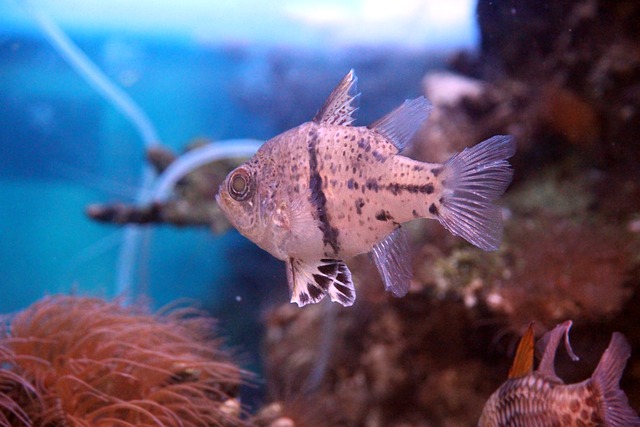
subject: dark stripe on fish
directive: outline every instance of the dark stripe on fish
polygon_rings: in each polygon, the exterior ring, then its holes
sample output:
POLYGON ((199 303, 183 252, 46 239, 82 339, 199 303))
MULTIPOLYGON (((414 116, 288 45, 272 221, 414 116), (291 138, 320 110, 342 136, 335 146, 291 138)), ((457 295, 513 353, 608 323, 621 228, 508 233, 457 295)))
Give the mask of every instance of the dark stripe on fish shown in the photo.
POLYGON ((331 246, 335 255, 339 253, 338 237, 339 231, 336 227, 331 226, 326 211, 326 197, 322 189, 323 185, 322 178, 318 170, 318 164, 316 151, 318 140, 318 135, 314 130, 309 133, 308 151, 309 157, 309 176, 310 202, 316 209, 320 223, 319 228, 323 234, 323 244, 331 246))
POLYGON ((397 195, 404 191, 408 191, 410 193, 415 193, 432 194, 434 191, 434 187, 432 183, 422 184, 424 185, 406 184, 393 183, 392 184, 388 184, 385 188, 390 191, 395 195, 397 195))

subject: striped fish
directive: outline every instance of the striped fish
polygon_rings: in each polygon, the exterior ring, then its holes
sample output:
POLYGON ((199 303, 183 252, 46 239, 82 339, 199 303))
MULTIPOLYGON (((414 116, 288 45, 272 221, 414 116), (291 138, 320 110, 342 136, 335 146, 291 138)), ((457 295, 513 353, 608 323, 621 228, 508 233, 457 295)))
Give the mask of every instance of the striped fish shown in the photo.
POLYGON ((458 154, 442 164, 420 162, 400 155, 429 113, 430 105, 423 97, 407 101, 392 112, 367 127, 353 127, 359 94, 355 92, 357 79, 352 69, 336 87, 313 120, 285 132, 266 142, 251 160, 232 171, 221 185, 216 199, 231 223, 245 236, 280 260, 285 261, 292 302, 302 306, 320 301, 325 295, 345 306, 351 306, 356 298, 351 274, 344 260, 361 253, 370 252, 384 280, 385 288, 396 296, 403 296, 408 292, 411 270, 408 243, 402 224, 417 218, 436 219, 451 232, 485 250, 495 250, 500 243, 502 231, 501 210, 491 203, 504 192, 513 175, 507 159, 515 153, 515 144, 510 136, 496 136, 458 154))

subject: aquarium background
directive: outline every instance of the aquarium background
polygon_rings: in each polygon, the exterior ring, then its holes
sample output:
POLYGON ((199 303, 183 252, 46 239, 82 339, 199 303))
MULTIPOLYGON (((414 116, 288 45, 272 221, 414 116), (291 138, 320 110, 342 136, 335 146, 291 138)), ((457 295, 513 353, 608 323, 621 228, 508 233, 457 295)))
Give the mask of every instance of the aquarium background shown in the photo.
POLYGON ((235 362, 258 375, 239 393, 254 424, 266 427, 287 416, 300 425, 474 426, 488 396, 505 381, 518 339, 533 320, 537 339, 557 323, 573 318, 572 340, 580 365, 559 351, 558 374, 570 383, 590 376, 613 331, 621 331, 631 343, 632 355, 621 384, 635 409, 640 401, 640 330, 637 326, 640 278, 640 152, 637 141, 640 134, 640 7, 632 0, 619 0, 607 6, 595 0, 546 2, 520 1, 353 0, 347 1, 149 1, 0 0, 0 313, 16 313, 45 296, 59 294, 116 298, 126 306, 147 305, 153 310, 176 303, 203 308, 214 317, 235 362), (409 98, 426 95, 436 108, 408 151, 408 156, 434 163, 498 133, 515 136, 514 181, 502 201, 506 235, 498 252, 485 253, 450 235, 433 220, 410 225, 414 277, 408 297, 397 299, 385 294, 376 270, 364 255, 351 261, 359 300, 348 310, 328 302, 300 309, 290 303, 283 264, 232 230, 216 231, 211 226, 145 225, 130 270, 123 271, 124 227, 90 220, 86 208, 94 204, 144 206, 147 142, 157 143, 179 155, 196 141, 265 140, 312 118, 333 87, 351 68, 356 70, 361 95, 356 125, 368 125, 409 98), (42 27, 42 16, 60 28, 111 82, 123 90, 149 119, 159 141, 144 141, 137 127, 65 60, 42 27))

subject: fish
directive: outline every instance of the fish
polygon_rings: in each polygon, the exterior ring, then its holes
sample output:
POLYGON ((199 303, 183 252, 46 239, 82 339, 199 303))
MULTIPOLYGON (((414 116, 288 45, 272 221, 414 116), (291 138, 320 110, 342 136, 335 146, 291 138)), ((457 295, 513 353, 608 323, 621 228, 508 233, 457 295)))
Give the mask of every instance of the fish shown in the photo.
POLYGON ((412 273, 408 239, 402 224, 417 218, 437 219, 446 229, 485 250, 496 250, 500 242, 503 228, 501 209, 492 202, 504 193, 512 178, 513 171, 507 159, 515 154, 515 143, 510 135, 495 136, 471 148, 466 148, 442 164, 422 162, 400 155, 433 108, 424 97, 408 100, 386 115, 368 126, 353 126, 360 96, 356 89, 357 79, 353 68, 338 84, 312 120, 282 133, 265 142, 250 160, 231 171, 220 185, 216 199, 223 213, 240 233, 277 258, 285 262, 291 301, 299 306, 318 302, 328 295, 332 301, 351 307, 355 300, 355 289, 351 273, 344 260, 362 253, 370 253, 382 277, 385 289, 398 298, 408 293, 412 273))
POLYGON ((619 382, 631 353, 631 347, 622 333, 614 332, 609 343, 591 377, 579 383, 566 384, 556 375, 554 365, 557 348, 563 336, 566 350, 573 361, 578 360, 570 345, 568 333, 572 325, 572 321, 566 321, 545 334, 538 344, 536 349, 542 355, 538 368, 533 371, 533 335, 531 325, 520 343, 508 380, 493 393, 485 405, 477 427, 558 427, 562 426, 639 427, 640 421, 637 412, 630 407, 627 396, 619 387, 619 382))

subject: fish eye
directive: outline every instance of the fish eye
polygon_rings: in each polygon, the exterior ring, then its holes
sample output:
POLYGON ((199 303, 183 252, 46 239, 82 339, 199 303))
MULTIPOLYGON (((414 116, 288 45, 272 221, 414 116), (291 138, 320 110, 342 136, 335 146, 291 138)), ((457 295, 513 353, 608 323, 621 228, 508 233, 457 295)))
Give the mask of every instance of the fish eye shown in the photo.
POLYGON ((250 176, 248 172, 244 169, 237 169, 231 176, 228 182, 228 190, 233 199, 237 201, 241 201, 245 200, 248 196, 250 192, 251 188, 250 183, 250 176))

